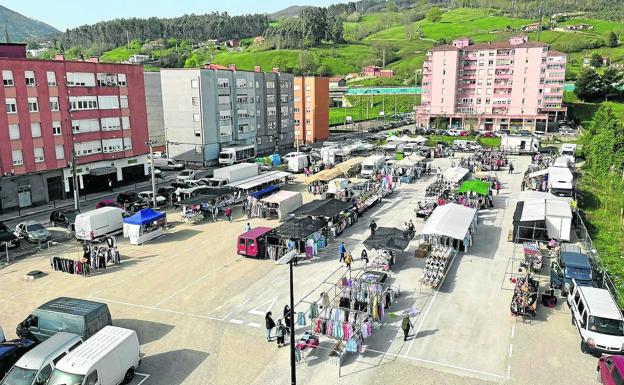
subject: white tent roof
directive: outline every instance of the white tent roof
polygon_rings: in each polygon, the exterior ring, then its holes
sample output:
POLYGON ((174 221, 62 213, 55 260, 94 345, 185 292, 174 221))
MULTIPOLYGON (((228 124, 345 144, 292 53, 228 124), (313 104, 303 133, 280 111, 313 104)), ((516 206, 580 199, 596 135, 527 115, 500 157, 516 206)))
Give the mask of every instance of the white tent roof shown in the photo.
POLYGON ((422 136, 419 136, 415 138, 412 138, 413 143, 414 142, 423 143, 428 141, 428 139, 422 136))
POLYGON ((572 218, 572 213, 571 208, 568 202, 563 201, 559 200, 547 200, 545 207, 545 213, 547 217, 552 216, 568 218, 572 218))
POLYGON ((522 210, 521 220, 522 222, 529 221, 537 221, 545 219, 546 204, 544 199, 535 199, 531 200, 524 201, 523 212, 522 210))
POLYGON ((553 182, 551 186, 552 188, 561 189, 565 189, 572 190, 573 186, 572 187, 572 183, 568 182, 553 182))
POLYGON ((401 141, 400 138, 394 135, 391 136, 386 139, 386 142, 397 142, 401 141))
POLYGON ((396 166, 403 167, 413 167, 415 164, 415 162, 410 159, 406 157, 399 161, 395 163, 396 166))
POLYGON ((400 140, 404 142, 408 142, 412 141, 412 138, 407 135, 403 135, 403 136, 399 138, 400 140))
POLYGON ((531 200, 540 200, 538 199, 547 200, 557 200, 569 202, 571 198, 559 197, 547 192, 535 191, 529 190, 523 191, 519 194, 518 200, 523 202, 531 200))
POLYGON ((549 186, 556 182, 573 182, 573 176, 571 172, 568 168, 560 167, 549 167, 548 170, 549 177, 548 178, 549 186))
POLYGON ((563 157, 559 157, 554 160, 553 165, 555 167, 562 167, 569 168, 572 162, 568 157, 562 156, 563 157))
POLYGON ((452 167, 444 171, 443 176, 446 179, 453 182, 458 182, 464 178, 469 171, 468 169, 460 167, 452 167))
POLYGON ((539 176, 545 175, 549 173, 548 169, 544 169, 542 170, 536 171, 529 174, 528 176, 531 178, 533 178, 539 176))
POLYGON ((453 203, 448 204, 436 207, 422 229, 421 234, 426 235, 435 235, 446 236, 455 239, 463 240, 465 237, 476 214, 476 209, 463 206, 453 203))
POLYGON ((417 163, 422 162, 425 158, 422 156, 414 154, 413 154, 408 157, 412 162, 417 163))
POLYGON ((265 183, 269 183, 286 177, 292 174, 281 171, 269 171, 252 177, 228 184, 228 186, 233 187, 239 188, 244 190, 256 187, 261 185, 265 183))
POLYGON ((572 213, 571 208, 568 202, 557 200, 548 200, 546 203, 546 226, 549 238, 567 241, 569 241, 570 237, 572 222, 572 213))
POLYGON ((292 191, 281 190, 276 193, 262 199, 260 200, 267 203, 279 203, 297 195, 301 195, 301 193, 292 191))

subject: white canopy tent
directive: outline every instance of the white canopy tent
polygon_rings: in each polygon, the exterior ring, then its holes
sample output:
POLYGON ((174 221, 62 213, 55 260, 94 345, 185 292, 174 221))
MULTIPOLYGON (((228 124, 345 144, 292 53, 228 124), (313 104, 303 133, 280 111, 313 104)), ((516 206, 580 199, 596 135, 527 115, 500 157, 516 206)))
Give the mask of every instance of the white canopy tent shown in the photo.
POLYGON ((393 142, 397 143, 395 142, 399 142, 401 141, 400 138, 394 135, 391 136, 386 139, 387 144, 388 143, 393 142))
POLYGON ((444 179, 451 181, 456 183, 460 181, 468 174, 469 170, 465 168, 461 167, 451 167, 443 172, 443 175, 444 179))
POLYGON ((278 192, 262 199, 261 200, 262 202, 271 204, 275 204, 278 206, 277 211, 279 220, 281 221, 288 218, 287 216, 289 213, 302 206, 303 204, 302 194, 299 192, 297 192, 282 190, 278 192))
POLYGON ((568 157, 562 156, 563 157, 558 157, 554 160, 553 165, 555 167, 560 167, 569 168, 572 166, 572 162, 568 157))
POLYGON ((568 182, 555 182, 553 183, 552 183, 551 187, 555 189, 559 189, 572 190, 573 188, 572 183, 568 182))
POLYGON ((524 206, 522 211, 521 220, 522 222, 535 221, 540 221, 545 219, 545 204, 546 200, 542 199, 534 199, 530 200, 524 201, 524 206))
POLYGON ((533 200, 557 200, 564 201, 569 203, 571 199, 563 197, 559 197, 550 193, 538 191, 527 190, 523 191, 519 194, 518 200, 523 202, 533 200))
POLYGON ((536 171, 529 174, 528 176, 531 178, 537 177, 540 176, 546 175, 549 173, 547 168, 542 170, 536 171))
POLYGON ((242 190, 246 190, 251 189, 264 184, 274 182, 278 180, 283 179, 291 175, 290 173, 281 171, 268 171, 252 177, 231 183, 226 186, 234 187, 238 188, 242 190))
POLYGON ((428 141, 428 139, 422 136, 418 136, 418 137, 412 139, 411 141, 419 143, 424 143, 428 141))
POLYGON ((436 207, 422 229, 421 235, 438 235, 460 240, 464 240, 468 232, 471 225, 475 219, 477 211, 476 209, 463 206, 453 203, 448 204, 436 207))
POLYGON ((412 141, 412 138, 407 135, 404 135, 398 139, 401 141, 407 143, 412 141))
POLYGON ((569 203, 559 200, 547 200, 545 208, 546 208, 545 212, 546 226, 549 238, 565 241, 570 241, 572 221, 572 212, 569 203))
POLYGON ((560 167, 548 167, 548 183, 549 187, 552 187, 554 182, 555 183, 561 182, 566 183, 570 183, 573 181, 573 177, 572 173, 568 168, 560 167))

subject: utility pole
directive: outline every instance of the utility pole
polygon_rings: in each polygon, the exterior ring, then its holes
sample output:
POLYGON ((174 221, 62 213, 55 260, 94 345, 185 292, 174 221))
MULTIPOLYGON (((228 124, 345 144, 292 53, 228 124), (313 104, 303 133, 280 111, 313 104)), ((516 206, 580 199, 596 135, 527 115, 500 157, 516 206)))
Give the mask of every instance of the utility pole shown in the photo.
POLYGON ((79 190, 78 182, 76 162, 76 158, 75 147, 72 142, 72 176, 73 186, 74 192, 73 190, 74 200, 74 206, 75 210, 79 211, 79 193, 78 188, 79 190))
POLYGON ((153 207, 155 208, 157 207, 156 202, 156 192, 155 175, 155 171, 153 153, 153 146, 157 142, 153 140, 149 140, 145 143, 149 146, 150 154, 150 160, 151 164, 150 169, 151 173, 152 195, 152 199, 153 207))

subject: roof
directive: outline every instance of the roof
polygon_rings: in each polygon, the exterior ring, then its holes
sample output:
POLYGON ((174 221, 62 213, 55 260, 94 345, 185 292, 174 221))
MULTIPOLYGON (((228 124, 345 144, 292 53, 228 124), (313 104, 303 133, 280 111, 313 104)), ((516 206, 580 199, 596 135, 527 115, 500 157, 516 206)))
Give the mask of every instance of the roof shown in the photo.
POLYGON ((469 170, 465 168, 461 167, 451 167, 443 172, 443 178, 453 182, 458 182, 461 180, 468 174, 469 170))
POLYGON ((81 341, 81 337, 72 333, 62 332, 58 332, 31 350, 19 359, 15 365, 25 369, 33 369, 38 370, 42 367, 46 360, 59 351, 59 350, 68 348, 79 341, 81 341))
POLYGON ((421 234, 425 234, 446 236, 455 239, 463 240, 466 235, 471 224, 477 213, 476 209, 463 206, 453 203, 448 204, 436 207, 422 229, 421 234))
POLYGON ((340 169, 336 168, 326 169, 309 177, 305 179, 305 184, 309 184, 315 181, 329 181, 343 175, 343 173, 340 169))
POLYGON ((261 236, 273 230, 272 228, 266 227, 256 227, 244 233, 239 236, 241 238, 256 238, 261 236))
POLYGON ((585 269, 591 269, 591 265, 588 258, 585 254, 579 252, 563 251, 560 254, 560 258, 564 266, 569 267, 585 269))
POLYGON ((546 214, 545 215, 546 207, 546 201, 542 199, 525 200, 520 221, 523 222, 534 221, 538 221, 545 220, 546 214))
POLYGON ((227 186, 231 187, 235 187, 241 189, 248 189, 256 187, 266 183, 269 183, 280 179, 285 178, 291 174, 287 172, 279 171, 269 171, 255 176, 228 184, 227 186))
POLYGON ((429 49, 429 51, 459 51, 460 49, 454 46, 447 44, 443 44, 445 45, 442 45, 429 49))
POLYGON ((250 195, 256 199, 261 199, 270 195, 280 190, 280 187, 276 185, 270 185, 258 191, 251 193, 250 195))
POLYGON ((3 343, 0 343, 0 357, 14 349, 18 347, 26 347, 35 344, 35 342, 27 339, 18 339, 20 340, 15 340, 7 341, 3 343))
POLYGON ((568 56, 567 54, 559 51, 554 50, 550 50, 547 52, 547 56, 551 57, 560 56, 568 56))
POLYGON ((343 80, 345 80, 345 78, 343 77, 330 77, 329 80, 331 82, 335 82, 343 80))
MULTIPOLYGON (((119 211, 123 211, 124 210, 118 207, 109 206, 105 206, 105 207, 98 208, 84 213, 80 213, 79 216, 84 217, 90 217, 95 215, 99 215, 100 213, 111 212, 119 211)), ((111 202, 115 202, 112 199, 111 202)))
POLYGON ((305 238, 314 233, 317 232, 326 226, 326 222, 320 219, 308 218, 291 218, 274 229, 276 235, 286 239, 291 238, 300 239, 305 238))
POLYGON ((71 373, 84 374, 96 363, 103 357, 107 355, 112 349, 133 336, 137 336, 134 330, 111 326, 105 326, 105 327, 59 361, 56 367, 60 370, 71 373))
POLYGON ((409 245, 409 240, 405 240, 403 231, 399 229, 395 228, 380 227, 376 229, 375 237, 369 236, 364 242, 364 246, 370 249, 385 249, 401 251, 405 249, 409 245))
POLYGON ((485 49, 502 49, 523 48, 544 47, 548 45, 541 42, 532 41, 528 41, 521 44, 513 45, 508 41, 499 41, 497 42, 489 42, 472 44, 461 49, 447 44, 431 48, 429 51, 458 51, 462 50, 467 51, 485 49))
POLYGON ((352 207, 352 203, 330 198, 332 199, 320 200, 315 200, 303 205, 291 213, 293 216, 311 216, 316 217, 320 216, 327 217, 332 217, 352 207))
POLYGON ((336 168, 346 174, 353 168, 359 166, 366 159, 363 157, 355 157, 350 159, 349 159, 336 165, 336 168))
POLYGON ((591 315, 603 318, 614 319, 622 319, 622 315, 610 293, 608 290, 591 287, 585 287, 579 286, 578 288, 585 299, 591 315))
POLYGON ((65 297, 59 297, 44 304, 38 307, 38 310, 62 313, 71 315, 84 316, 102 307, 106 306, 106 304, 98 302, 65 297))
POLYGON ((144 225, 161 219, 166 217, 166 213, 162 212, 157 212, 150 208, 146 208, 141 210, 135 214, 127 218, 123 219, 123 223, 127 224, 140 225, 144 225))
POLYGON ((475 192, 481 195, 487 195, 490 189, 490 184, 479 180, 471 180, 469 181, 465 181, 457 191, 457 192, 462 193, 466 192, 471 191, 475 192))
POLYGON ((262 199, 260 199, 264 202, 269 203, 279 203, 301 194, 302 193, 298 192, 282 190, 276 193, 262 199))

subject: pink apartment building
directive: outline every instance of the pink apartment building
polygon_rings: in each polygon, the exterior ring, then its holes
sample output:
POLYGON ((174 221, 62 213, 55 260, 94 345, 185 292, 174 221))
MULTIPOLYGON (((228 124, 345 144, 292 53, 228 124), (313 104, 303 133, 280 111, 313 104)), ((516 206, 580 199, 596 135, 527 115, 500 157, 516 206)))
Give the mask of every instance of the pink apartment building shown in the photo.
POLYGON ((108 179, 114 184, 133 181, 147 174, 148 133, 143 70, 141 66, 98 63, 96 58, 85 61, 67 61, 60 55, 54 60, 27 59, 24 44, 0 44, 0 100, 4 102, 6 108, 0 111, 0 209, 30 206, 68 197, 73 190, 72 161, 75 157, 77 179, 81 193, 100 191, 108 187, 108 179))
POLYGON ((422 94, 421 105, 416 108, 416 118, 419 125, 428 126, 437 117, 449 119, 449 127, 473 128, 466 125, 466 119, 475 122, 474 129, 490 131, 508 129, 547 130, 549 123, 566 114, 566 108, 562 106, 567 54, 551 50, 543 43, 530 41, 524 36, 515 36, 504 42, 498 42, 471 44, 469 39, 463 38, 455 40, 452 45, 443 45, 430 49, 423 65, 422 94))

